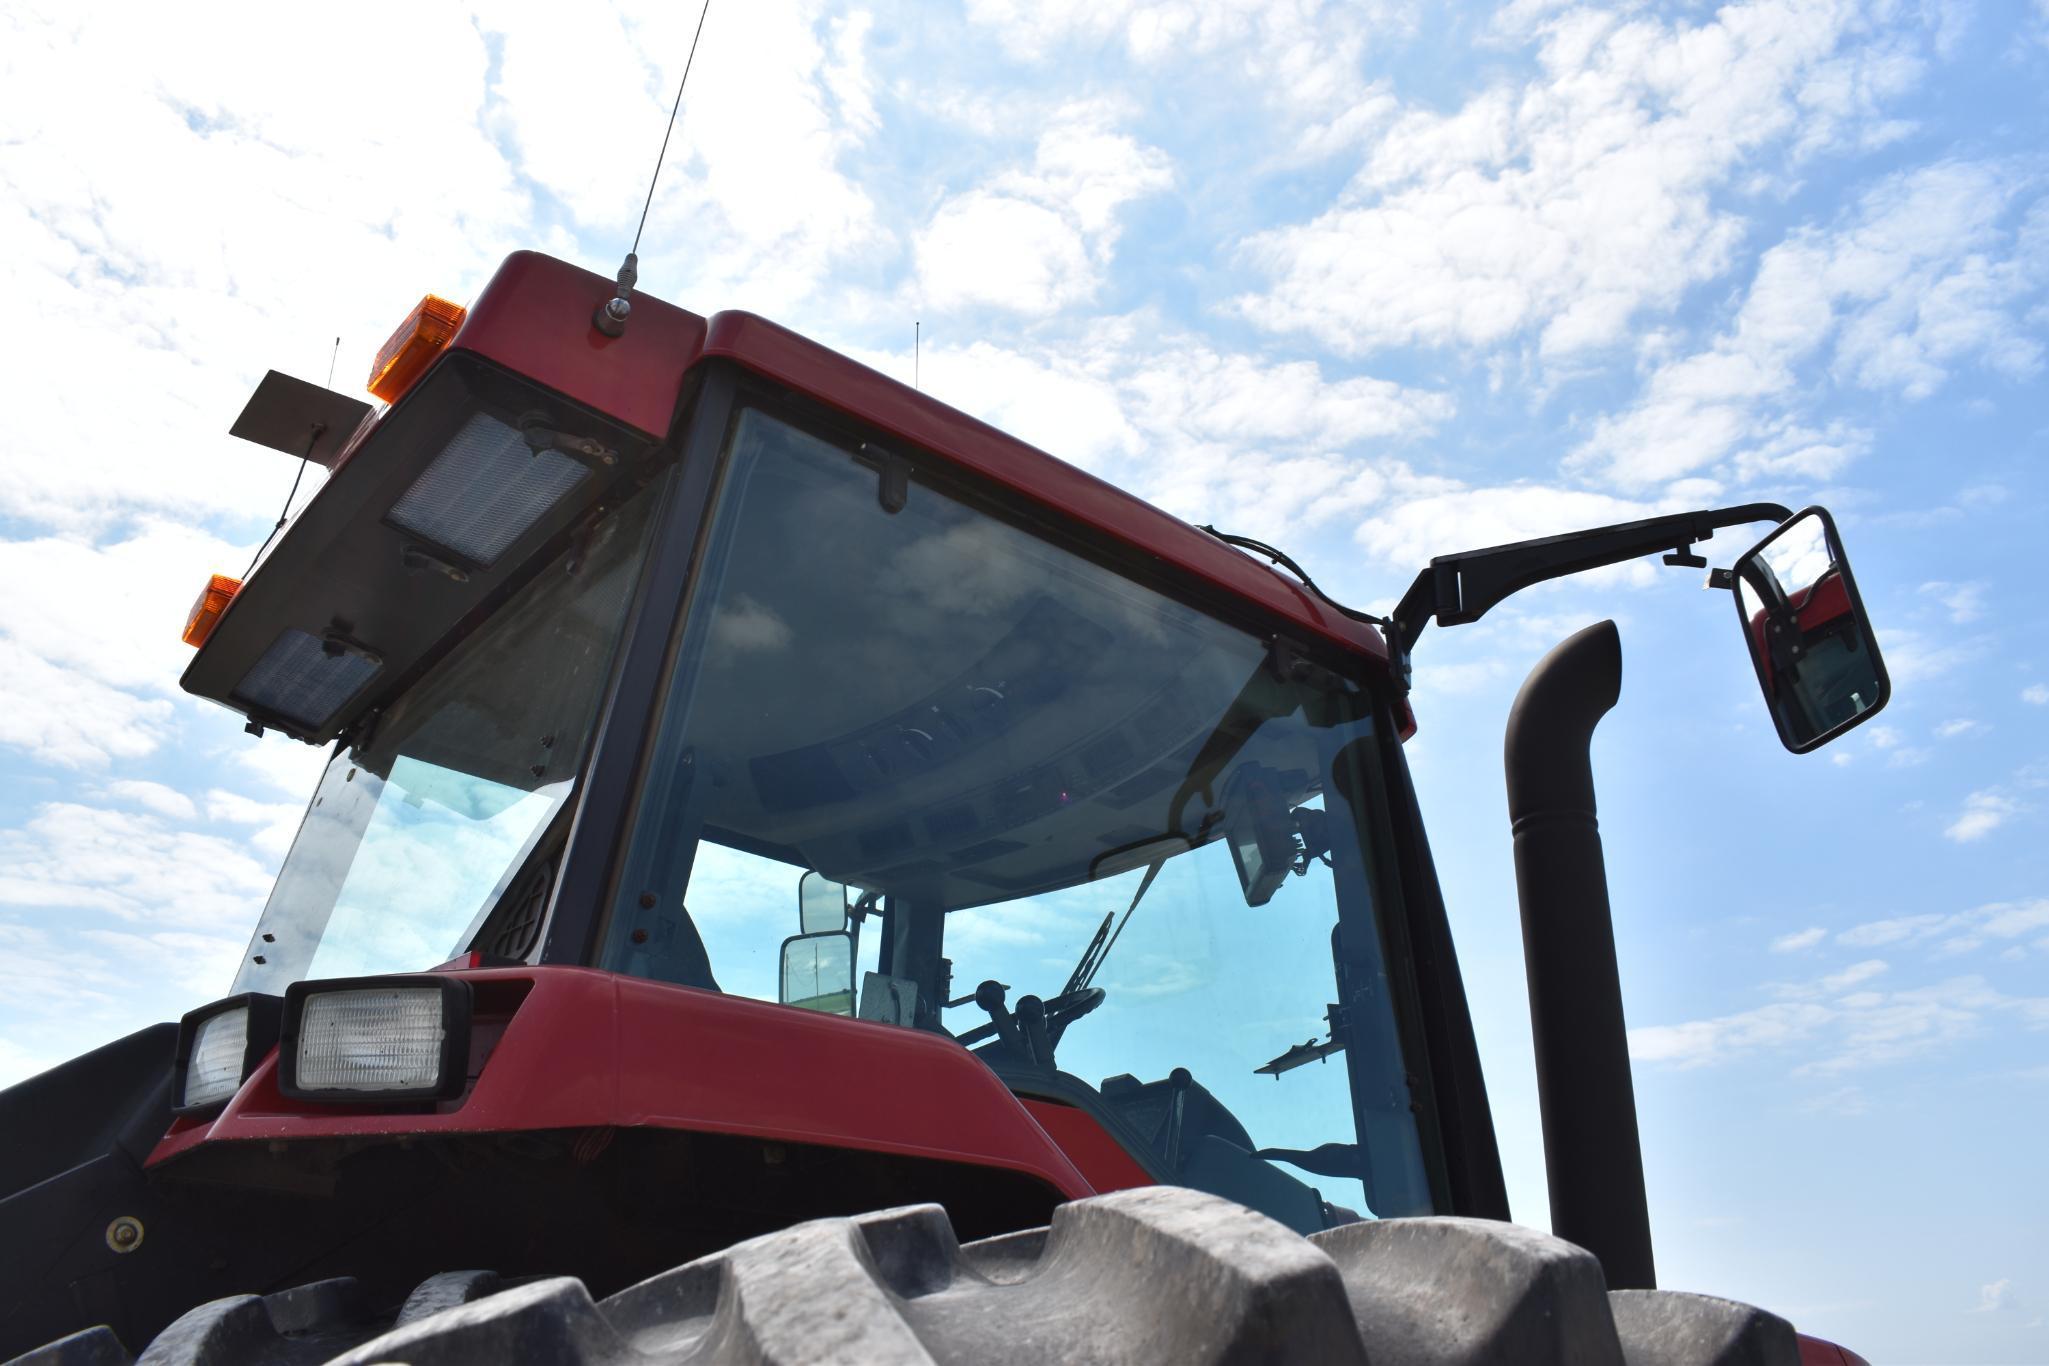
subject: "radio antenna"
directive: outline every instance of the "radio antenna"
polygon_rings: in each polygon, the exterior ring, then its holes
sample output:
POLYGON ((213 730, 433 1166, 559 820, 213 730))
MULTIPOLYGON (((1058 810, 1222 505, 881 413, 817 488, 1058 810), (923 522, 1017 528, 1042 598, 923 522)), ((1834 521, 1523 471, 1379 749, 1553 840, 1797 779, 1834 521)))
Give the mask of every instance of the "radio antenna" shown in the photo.
POLYGON ((710 0, 704 0, 654 168, 633 242, 618 273, 614 296, 599 306, 593 318, 593 325, 604 335, 614 337, 622 336, 631 310, 630 296, 637 279, 637 248, 643 232, 671 136, 679 114, 681 101, 708 12, 710 0))
MULTIPOLYGON (((263 553, 287 523, 290 508, 302 481, 313 448, 325 430, 324 424, 315 424, 287 497, 275 523, 255 552, 242 578, 246 581, 252 574, 263 553)), ((340 339, 339 335, 333 341, 326 387, 331 390, 340 339)))

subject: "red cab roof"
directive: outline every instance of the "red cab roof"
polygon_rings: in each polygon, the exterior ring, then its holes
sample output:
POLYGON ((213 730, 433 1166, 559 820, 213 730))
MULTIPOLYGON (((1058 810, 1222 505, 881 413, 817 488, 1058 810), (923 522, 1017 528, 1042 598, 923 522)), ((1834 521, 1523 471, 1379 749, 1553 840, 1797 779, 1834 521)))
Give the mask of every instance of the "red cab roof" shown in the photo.
POLYGON ((727 311, 706 318, 638 293, 624 337, 606 338, 589 323, 594 310, 614 290, 611 280, 540 253, 520 252, 508 257, 474 302, 452 346, 477 353, 657 437, 668 433, 690 368, 711 359, 725 359, 953 462, 959 467, 1293 624, 1304 633, 1385 665, 1388 652, 1377 630, 1335 612, 1291 579, 1147 502, 920 392, 759 316, 727 311))

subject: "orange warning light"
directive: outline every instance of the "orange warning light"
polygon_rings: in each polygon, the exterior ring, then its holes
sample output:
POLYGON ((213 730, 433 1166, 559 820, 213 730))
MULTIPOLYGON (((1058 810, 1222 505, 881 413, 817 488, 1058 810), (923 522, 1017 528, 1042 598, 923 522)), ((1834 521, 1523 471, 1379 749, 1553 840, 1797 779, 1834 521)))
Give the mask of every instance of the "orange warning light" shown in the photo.
POLYGON ((408 390, 455 335, 467 315, 463 307, 429 293, 378 351, 369 374, 368 391, 387 404, 395 402, 408 390))
POLYGON ((214 574, 193 604, 182 637, 185 643, 196 648, 204 645, 213 632, 221 616, 242 586, 242 581, 228 576, 214 574))

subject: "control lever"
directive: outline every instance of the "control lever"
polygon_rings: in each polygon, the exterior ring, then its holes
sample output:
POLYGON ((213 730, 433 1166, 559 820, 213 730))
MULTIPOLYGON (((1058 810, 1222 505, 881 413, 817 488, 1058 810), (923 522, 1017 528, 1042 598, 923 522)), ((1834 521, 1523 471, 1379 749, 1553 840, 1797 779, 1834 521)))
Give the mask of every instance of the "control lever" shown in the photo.
POLYGON ((1054 1046, 1047 1028, 1045 1005, 1037 995, 1028 994, 1020 998, 1016 1013, 1027 1055, 1036 1064, 1050 1069, 1053 1065, 1054 1046))
POLYGON ((1180 1167, 1187 1090, 1192 1083, 1192 1075, 1185 1067, 1175 1067, 1167 1079, 1172 1092, 1167 1110, 1152 1136, 1151 1146, 1163 1156, 1169 1172, 1178 1174, 1180 1167))
MULTIPOLYGON (((1007 986, 990 978, 979 984, 973 995, 974 1003, 990 1016, 992 1030, 997 1038, 1022 1056, 1032 1056, 1018 1022, 1006 1006, 1007 986)), ((981 1031, 971 1031, 961 1039, 965 1042, 981 1031)), ((1039 1024, 1043 1032, 1043 1013, 1039 1024)))

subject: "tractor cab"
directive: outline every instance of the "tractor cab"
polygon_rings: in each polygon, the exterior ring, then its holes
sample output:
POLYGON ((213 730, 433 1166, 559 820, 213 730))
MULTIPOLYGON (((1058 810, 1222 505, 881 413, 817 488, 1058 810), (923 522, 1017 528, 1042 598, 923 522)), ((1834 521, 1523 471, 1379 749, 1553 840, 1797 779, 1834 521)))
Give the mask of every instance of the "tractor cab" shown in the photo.
MULTIPOLYGON (((1403 716, 1378 639, 1222 545, 955 413, 754 319, 697 321, 647 301, 614 349, 669 349, 676 420, 657 437, 575 402, 557 361, 511 374, 493 349, 510 309, 546 315, 568 267, 518 257, 387 411, 365 419, 326 488, 215 624, 186 682, 266 725, 333 748, 232 990, 280 997, 295 983, 514 966, 582 966, 673 988, 839 1017, 844 1030, 912 1032, 954 1041, 1020 1098, 1094 1125, 1144 1179, 1211 1189, 1308 1232, 1360 1217, 1448 1209, 1442 1161, 1433 1179, 1417 1076, 1396 1015, 1415 988, 1389 968, 1387 918, 1400 904, 1389 795, 1403 716)), ((931 1095, 928 1146, 948 1147, 948 1097, 931 1095)), ((833 1058, 786 1056, 785 1089, 833 1058)))

